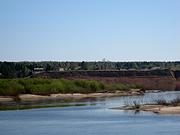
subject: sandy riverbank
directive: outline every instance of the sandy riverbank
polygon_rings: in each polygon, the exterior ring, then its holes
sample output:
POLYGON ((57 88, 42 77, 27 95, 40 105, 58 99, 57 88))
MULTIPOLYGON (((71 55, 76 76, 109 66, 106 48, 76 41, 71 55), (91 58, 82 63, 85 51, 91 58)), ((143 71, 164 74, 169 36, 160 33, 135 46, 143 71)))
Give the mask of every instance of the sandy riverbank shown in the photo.
POLYGON ((168 106, 164 105, 148 104, 143 104, 145 105, 141 105, 138 107, 137 108, 133 106, 127 106, 112 108, 113 109, 129 110, 142 111, 147 111, 160 114, 180 114, 180 106, 168 106))
MULTIPOLYGON (((116 91, 112 93, 109 92, 105 93, 95 93, 83 94, 79 93, 69 94, 60 94, 62 93, 56 94, 51 94, 47 96, 41 95, 25 94, 20 94, 18 97, 19 100, 24 101, 28 101, 45 100, 71 100, 91 98, 98 98, 107 97, 120 96, 124 96, 139 95, 144 93, 141 90, 137 89, 131 89, 133 90, 125 91, 116 91)), ((14 97, 5 97, 1 96, 0 98, 0 102, 3 102, 12 101, 16 98, 14 97)))

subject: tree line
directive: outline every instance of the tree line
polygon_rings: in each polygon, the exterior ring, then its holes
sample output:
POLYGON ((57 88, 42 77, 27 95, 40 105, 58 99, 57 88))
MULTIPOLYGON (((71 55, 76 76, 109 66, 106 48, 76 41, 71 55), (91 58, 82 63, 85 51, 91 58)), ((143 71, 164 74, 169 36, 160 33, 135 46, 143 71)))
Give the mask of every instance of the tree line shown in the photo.
POLYGON ((131 70, 150 69, 162 69, 166 68, 176 70, 180 69, 180 61, 170 62, 145 62, 147 61, 141 62, 112 62, 108 61, 90 62, 83 61, 81 62, 59 62, 53 61, 33 62, 10 62, 2 61, 4 62, 0 62, 0 77, 3 78, 18 78, 30 76, 35 73, 37 72, 48 71, 62 71, 81 70, 131 70))

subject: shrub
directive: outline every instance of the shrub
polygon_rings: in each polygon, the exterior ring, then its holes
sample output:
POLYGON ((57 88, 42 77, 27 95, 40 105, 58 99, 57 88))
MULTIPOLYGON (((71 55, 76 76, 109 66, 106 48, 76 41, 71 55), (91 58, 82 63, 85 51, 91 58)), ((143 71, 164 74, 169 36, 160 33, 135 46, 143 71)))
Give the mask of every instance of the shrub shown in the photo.
POLYGON ((178 97, 176 98, 170 102, 171 105, 176 106, 180 104, 180 97, 178 97))
POLYGON ((140 104, 135 101, 133 101, 133 108, 135 109, 139 109, 140 108, 140 104))
POLYGON ((133 88, 136 87, 132 85, 118 84, 120 83, 114 84, 106 84, 102 82, 93 80, 77 80, 57 79, 50 79, 32 78, 23 78, 19 79, 0 79, 0 95, 5 96, 16 96, 23 93, 30 94, 34 94, 47 95, 55 93, 91 93, 100 91, 105 90, 105 89, 110 91, 117 90, 124 90, 133 88))
POLYGON ((18 83, 17 82, 17 81, 13 79, 14 80, 4 80, 0 82, 0 95, 7 96, 16 96, 21 93, 25 93, 24 86, 18 83))
POLYGON ((158 99, 154 101, 159 105, 169 105, 168 101, 167 101, 164 99, 158 99))

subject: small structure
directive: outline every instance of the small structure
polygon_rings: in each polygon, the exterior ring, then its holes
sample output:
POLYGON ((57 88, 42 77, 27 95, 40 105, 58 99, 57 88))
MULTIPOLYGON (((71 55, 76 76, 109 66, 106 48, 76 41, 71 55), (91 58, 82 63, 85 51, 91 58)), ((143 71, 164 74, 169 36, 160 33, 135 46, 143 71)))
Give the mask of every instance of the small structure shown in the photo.
POLYGON ((77 68, 76 66, 74 70, 80 70, 81 68, 81 66, 77 66, 77 68))
POLYGON ((161 67, 151 67, 150 70, 157 70, 161 69, 161 67))
POLYGON ((40 73, 44 71, 44 68, 36 67, 38 68, 34 68, 34 74, 40 73))
POLYGON ((59 66, 59 71, 64 71, 64 68, 60 67, 59 66))
POLYGON ((44 68, 34 68, 34 71, 44 71, 44 68))

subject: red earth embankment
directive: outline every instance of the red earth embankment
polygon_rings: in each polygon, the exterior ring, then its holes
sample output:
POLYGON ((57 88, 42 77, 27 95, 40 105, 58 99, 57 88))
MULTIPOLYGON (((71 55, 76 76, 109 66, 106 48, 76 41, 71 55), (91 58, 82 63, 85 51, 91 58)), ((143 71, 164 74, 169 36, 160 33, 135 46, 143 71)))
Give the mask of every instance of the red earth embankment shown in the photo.
POLYGON ((176 70, 175 72, 174 70, 174 75, 176 79, 176 90, 180 90, 180 70, 176 70))
POLYGON ((137 84, 143 86, 143 88, 147 89, 148 90, 174 90, 177 88, 176 84, 180 85, 180 83, 178 84, 175 77, 174 78, 174 73, 173 73, 169 70, 134 70, 130 71, 128 70, 125 70, 121 71, 73 71, 53 72, 45 72, 38 74, 34 75, 34 77, 53 78, 58 78, 77 79, 83 79, 94 80, 98 80, 109 83, 118 83, 116 82, 127 84, 137 84))
MULTIPOLYGON (((91 77, 83 76, 85 77, 81 77, 81 79, 96 80, 97 80, 109 83, 115 83, 132 84, 137 84, 141 86, 143 86, 144 89, 149 90, 175 90, 176 88, 176 81, 170 77, 157 77, 159 76, 155 77, 156 76, 148 77, 117 77, 119 78, 115 77, 91 77)), ((67 77, 67 79, 79 79, 79 77, 67 77)))
POLYGON ((176 81, 176 90, 180 90, 180 79, 176 81))

